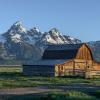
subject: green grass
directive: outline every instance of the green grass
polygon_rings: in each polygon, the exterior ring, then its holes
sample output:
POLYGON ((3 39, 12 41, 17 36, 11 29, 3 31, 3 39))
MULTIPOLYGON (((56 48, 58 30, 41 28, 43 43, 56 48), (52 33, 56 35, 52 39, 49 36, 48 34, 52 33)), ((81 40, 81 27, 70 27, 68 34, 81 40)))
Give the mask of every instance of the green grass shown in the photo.
POLYGON ((55 77, 41 77, 27 76, 23 76, 22 72, 22 68, 20 67, 0 67, 0 88, 10 88, 23 87, 27 87, 42 86, 56 87, 59 86, 71 85, 78 84, 84 84, 91 85, 100 86, 100 79, 91 79, 75 78, 71 78, 55 77))
POLYGON ((93 96, 91 96, 85 93, 76 91, 68 91, 66 92, 55 92, 49 93, 37 94, 33 95, 35 94, 20 95, 7 95, 5 96, 6 95, 1 95, 0 98, 0 100, 96 100, 98 99, 93 96))
POLYGON ((70 90, 72 91, 62 92, 55 92, 47 95, 47 98, 50 100, 74 100, 72 99, 77 100, 95 100, 97 99, 93 96, 91 96, 87 94, 82 92, 76 91, 70 90))
MULTIPOLYGON (((0 67, 0 88, 9 88, 26 87, 30 87, 43 86, 47 86, 51 88, 56 88, 60 86, 73 85, 78 84, 76 85, 81 84, 92 85, 96 86, 100 86, 100 79, 91 79, 77 78, 55 77, 42 77, 28 76, 24 76, 22 73, 22 68, 20 67, 0 67)), ((62 92, 52 92, 40 94, 35 94, 19 95, 0 95, 0 100, 100 100, 95 97, 100 97, 100 90, 95 91, 95 95, 93 96, 91 96, 86 93, 70 90, 72 91, 62 92)))
POLYGON ((12 72, 17 73, 21 73, 22 71, 22 67, 15 67, 11 66, 13 67, 0 67, 0 73, 7 72, 8 73, 12 72))

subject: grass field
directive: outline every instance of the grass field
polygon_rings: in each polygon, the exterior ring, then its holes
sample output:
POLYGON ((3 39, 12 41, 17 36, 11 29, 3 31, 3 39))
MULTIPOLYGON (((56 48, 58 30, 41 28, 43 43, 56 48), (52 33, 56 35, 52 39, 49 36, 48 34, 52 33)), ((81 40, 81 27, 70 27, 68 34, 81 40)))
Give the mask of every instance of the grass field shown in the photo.
MULTIPOLYGON (((40 77, 28 76, 24 76, 22 73, 22 68, 20 67, 0 67, 0 87, 1 89, 6 88, 29 87, 46 86, 50 88, 56 88, 60 86, 76 85, 74 84, 78 85, 82 84, 92 86, 100 86, 100 79, 91 79, 77 78, 79 77, 74 78, 58 77, 40 77)), ((39 96, 33 94, 19 95, 0 95, 0 100, 74 100, 72 99, 79 100, 99 100, 96 96, 92 95, 91 96, 87 93, 85 93, 81 91, 70 90, 72 91, 62 92, 55 92, 49 93, 39 94, 39 96)), ((95 91, 95 94, 100 96, 100 91, 95 91)))
POLYGON ((22 87, 26 87, 41 86, 50 86, 48 87, 63 86, 67 85, 71 84, 69 85, 78 84, 84 84, 91 85, 100 86, 100 79, 91 79, 75 78, 70 78, 54 77, 41 77, 27 76, 23 76, 22 73, 22 68, 20 67, 0 67, 0 88, 11 88, 22 87))

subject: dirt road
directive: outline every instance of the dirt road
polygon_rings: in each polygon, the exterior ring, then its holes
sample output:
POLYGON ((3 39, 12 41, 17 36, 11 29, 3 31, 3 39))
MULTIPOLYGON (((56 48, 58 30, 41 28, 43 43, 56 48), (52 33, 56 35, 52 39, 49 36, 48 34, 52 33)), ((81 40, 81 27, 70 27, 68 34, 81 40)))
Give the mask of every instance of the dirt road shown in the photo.
POLYGON ((21 94, 29 94, 33 93, 31 94, 42 93, 47 92, 58 91, 62 91, 73 90, 85 92, 93 92, 97 90, 100 90, 100 86, 96 86, 82 85, 72 85, 74 86, 70 85, 66 85, 68 86, 58 86, 53 88, 49 87, 44 87, 46 86, 42 87, 32 87, 22 88, 18 88, 4 89, 0 89, 0 95, 13 94, 19 95, 19 94, 23 95, 21 94))

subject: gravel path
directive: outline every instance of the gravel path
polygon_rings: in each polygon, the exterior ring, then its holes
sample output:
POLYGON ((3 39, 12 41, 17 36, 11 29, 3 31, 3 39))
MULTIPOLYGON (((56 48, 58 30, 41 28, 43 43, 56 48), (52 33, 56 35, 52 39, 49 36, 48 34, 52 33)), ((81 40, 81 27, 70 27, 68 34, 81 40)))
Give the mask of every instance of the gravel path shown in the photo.
POLYGON ((61 89, 51 89, 44 87, 30 87, 28 88, 18 88, 4 89, 0 89, 0 95, 14 94, 18 95, 21 94, 19 95, 26 94, 32 94, 33 92, 33 94, 46 92, 55 91, 59 91, 61 89))
POLYGON ((20 93, 20 95, 23 94, 29 94, 34 93, 32 94, 41 93, 47 92, 58 91, 62 91, 73 90, 85 92, 93 92, 97 90, 100 90, 100 86, 95 86, 81 85, 69 85, 65 86, 58 86, 53 88, 45 87, 34 87, 22 88, 18 88, 4 89, 0 89, 0 95, 13 94, 19 95, 20 93))

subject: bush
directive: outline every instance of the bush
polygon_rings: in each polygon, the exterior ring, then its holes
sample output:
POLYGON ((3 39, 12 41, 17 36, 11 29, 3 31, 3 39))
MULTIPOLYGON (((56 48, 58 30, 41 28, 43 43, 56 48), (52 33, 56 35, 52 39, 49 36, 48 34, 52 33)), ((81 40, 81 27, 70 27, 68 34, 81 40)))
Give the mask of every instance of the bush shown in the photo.
POLYGON ((56 92, 48 94, 47 97, 44 98, 47 100, 74 100, 72 99, 77 100, 96 100, 96 98, 92 96, 90 96, 84 93, 76 91, 66 91, 68 92, 63 93, 65 92, 56 92))
POLYGON ((95 93, 95 94, 99 99, 100 97, 100 90, 97 90, 95 93))
POLYGON ((90 96, 82 92, 76 91, 67 91, 66 96, 66 98, 79 100, 94 100, 97 99, 92 96, 90 96))

